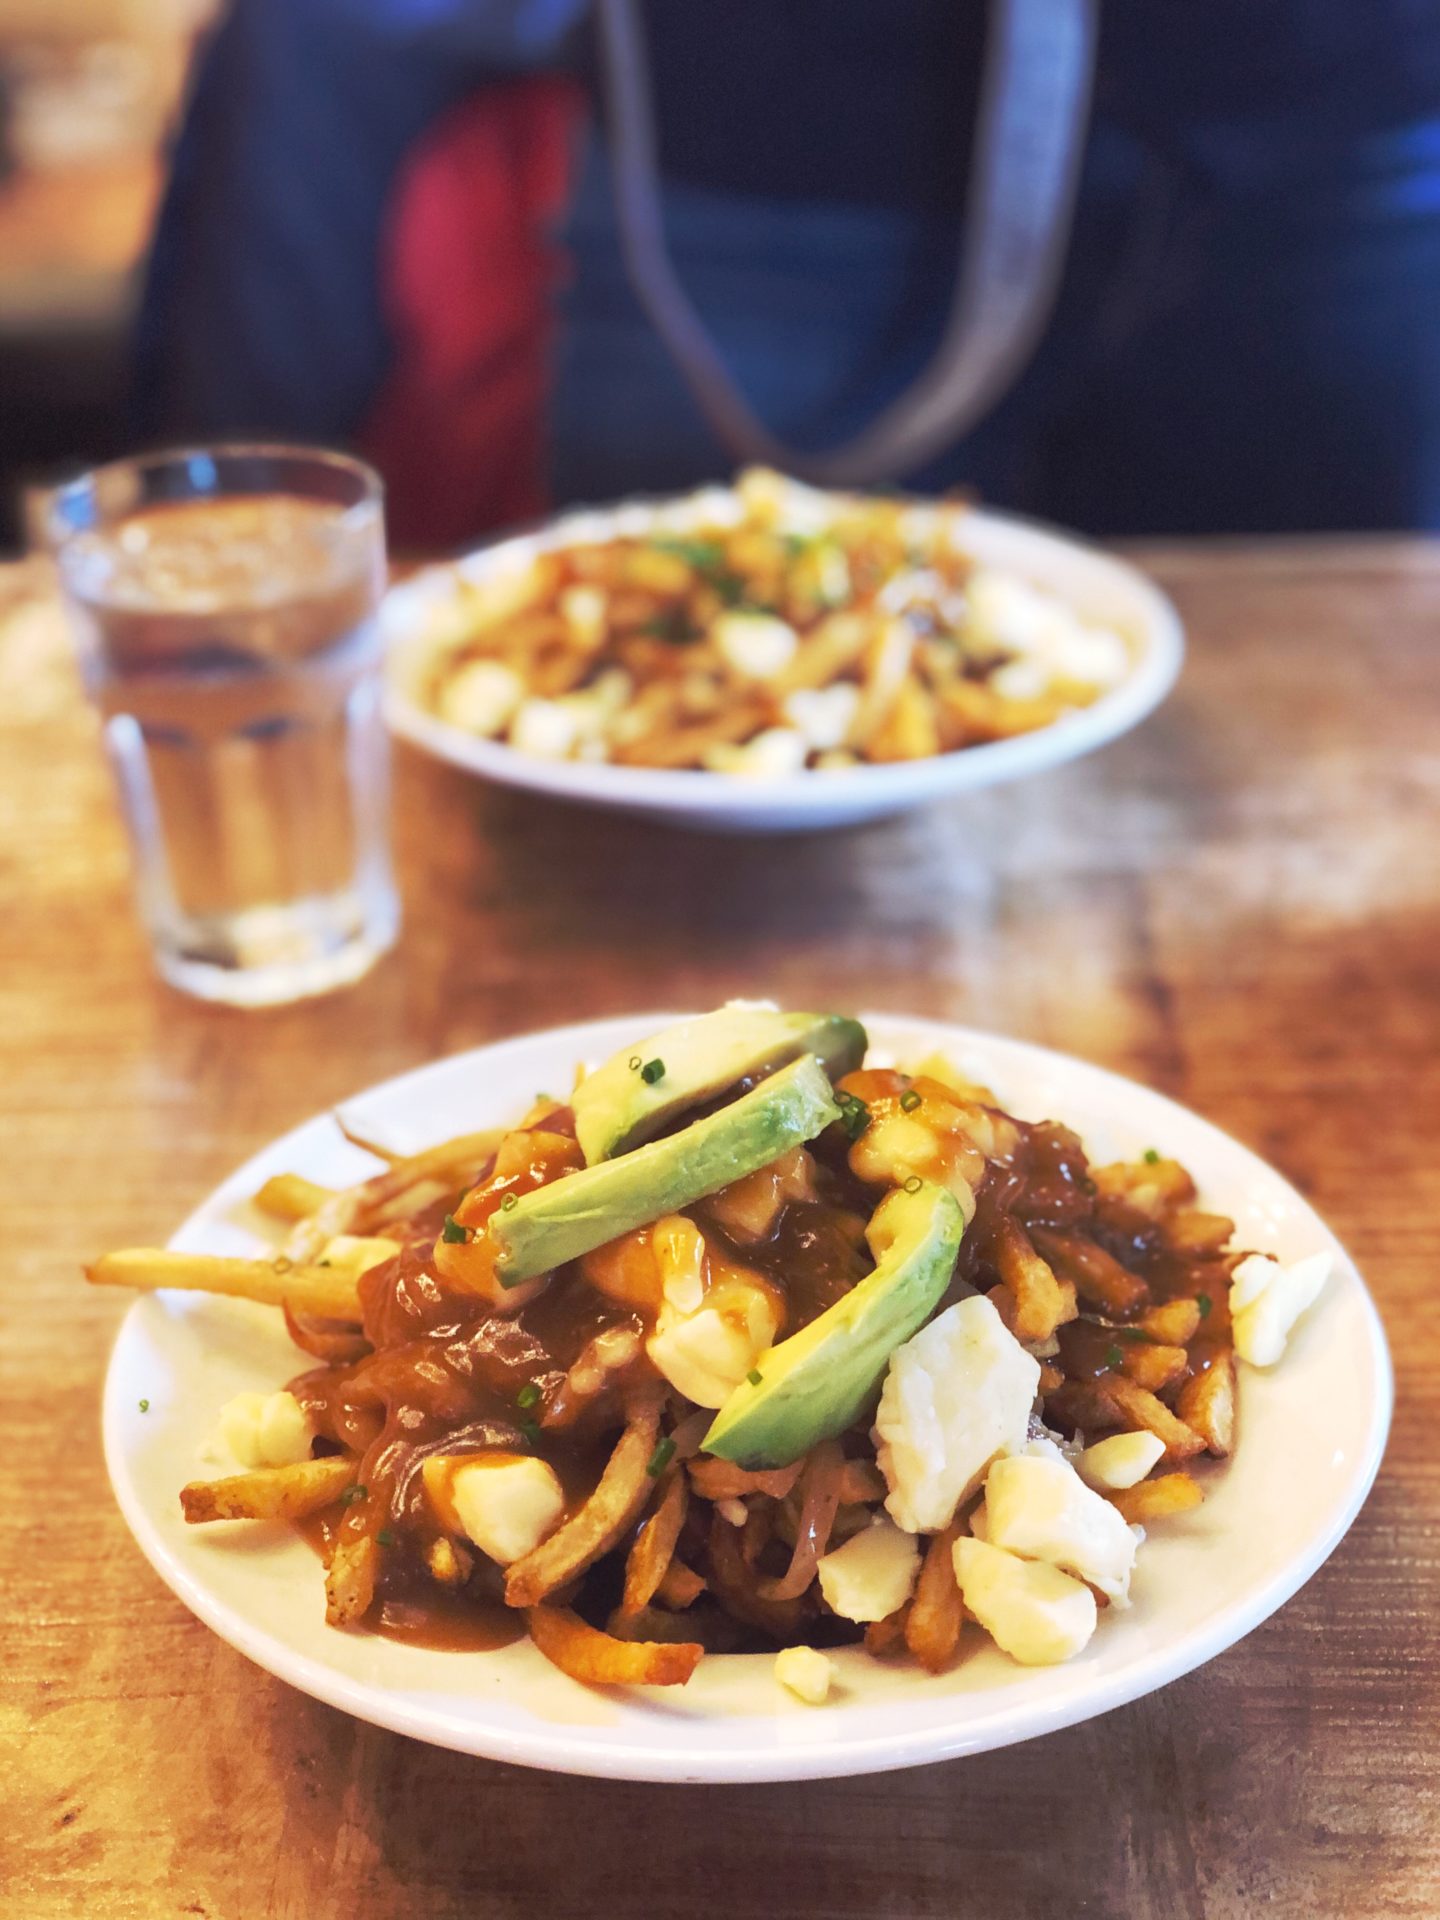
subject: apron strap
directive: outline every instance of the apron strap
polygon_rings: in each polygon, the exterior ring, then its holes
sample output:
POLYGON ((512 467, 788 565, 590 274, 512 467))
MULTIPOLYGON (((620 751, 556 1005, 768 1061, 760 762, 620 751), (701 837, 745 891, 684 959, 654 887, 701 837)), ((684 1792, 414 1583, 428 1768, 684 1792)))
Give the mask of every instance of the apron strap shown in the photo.
POLYGON ((1067 250, 1087 120, 1098 0, 991 0, 982 91, 956 284, 944 334, 930 362, 908 388, 850 442, 813 455, 792 449, 773 436, 739 390, 673 266, 666 243, 660 204, 655 126, 642 26, 636 0, 598 0, 603 73, 621 247, 635 292, 720 442, 740 461, 759 461, 823 485, 860 486, 899 478, 954 445, 998 402, 1034 351, 1052 308, 1067 250))

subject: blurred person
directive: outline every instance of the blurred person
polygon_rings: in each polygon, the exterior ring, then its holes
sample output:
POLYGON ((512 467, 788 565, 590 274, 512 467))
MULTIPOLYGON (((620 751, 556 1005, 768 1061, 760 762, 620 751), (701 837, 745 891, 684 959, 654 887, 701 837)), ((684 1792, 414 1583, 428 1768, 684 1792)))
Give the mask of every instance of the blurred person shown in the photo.
POLYGON ((1431 0, 1103 0, 706 0, 238 0, 203 57, 158 235, 137 348, 138 426, 151 439, 262 432, 361 444, 387 471, 398 540, 438 546, 573 501, 691 485, 759 453, 821 478, 977 489, 997 504, 1105 533, 1436 527, 1440 517, 1440 13, 1431 0))

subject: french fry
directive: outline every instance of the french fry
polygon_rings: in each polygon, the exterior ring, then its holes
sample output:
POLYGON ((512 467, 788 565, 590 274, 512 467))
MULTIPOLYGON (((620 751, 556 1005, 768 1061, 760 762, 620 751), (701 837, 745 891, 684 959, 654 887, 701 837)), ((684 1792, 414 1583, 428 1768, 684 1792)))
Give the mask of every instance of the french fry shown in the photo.
POLYGON ((904 1622, 904 1640, 911 1653, 931 1672, 940 1672, 953 1657, 965 1615, 954 1571, 952 1550, 960 1525, 953 1521, 950 1527, 931 1537, 904 1622))
POLYGON ((695 1491, 706 1499, 736 1498, 751 1493, 763 1493, 777 1500, 784 1498, 793 1488, 801 1473, 803 1460, 788 1467, 771 1470, 749 1470, 718 1458, 703 1456, 690 1460, 686 1465, 695 1491))
POLYGON ((1203 1491, 1196 1481, 1183 1472, 1175 1472, 1144 1481, 1131 1488, 1113 1492, 1106 1496, 1129 1525, 1141 1525, 1195 1508, 1203 1501, 1203 1491))
POLYGON ((556 1667, 578 1681, 593 1685, 683 1685, 689 1680, 704 1651, 696 1642, 671 1643, 621 1640, 589 1626, 569 1609, 539 1605, 527 1609, 529 1633, 540 1652, 556 1667))
POLYGON ((380 1561, 380 1546, 373 1534, 366 1532, 340 1541, 333 1553, 325 1581, 327 1622, 333 1626, 358 1625, 373 1604, 380 1561))
POLYGON ((1201 1321, 1201 1311, 1197 1300, 1181 1296, 1149 1307, 1132 1323, 1135 1328, 1159 1343, 1184 1347, 1193 1339, 1201 1321))
POLYGON ((656 1446, 659 1408, 651 1403, 636 1409, 609 1460, 594 1492, 575 1514, 531 1552, 512 1564, 507 1573, 505 1595, 508 1606, 531 1608, 568 1583, 615 1546, 638 1517, 655 1487, 646 1470, 656 1446))
POLYGON ((1114 1403, 1126 1427, 1149 1430, 1165 1443, 1168 1456, 1174 1460, 1184 1460, 1203 1450, 1206 1442, 1151 1392, 1120 1373, 1111 1372, 1104 1375, 1099 1384, 1105 1396, 1114 1403))
POLYGON ((278 1467, 258 1469, 216 1480, 191 1482, 181 1489, 180 1501, 187 1524, 201 1524, 215 1521, 249 1519, 294 1521, 313 1514, 332 1504, 355 1482, 359 1464, 353 1457, 337 1455, 278 1467))
POLYGON ((1227 1457, 1234 1447, 1236 1415, 1236 1367, 1233 1352, 1223 1351, 1215 1355, 1209 1367, 1191 1378, 1181 1390, 1176 1407, 1178 1416, 1203 1439, 1209 1452, 1218 1457, 1227 1457))
POLYGON ((1235 1230, 1234 1220, 1221 1215, 1192 1208, 1182 1208, 1171 1215, 1165 1223, 1164 1232, 1165 1241, 1175 1251, 1196 1257, 1213 1257, 1226 1247, 1235 1230))
POLYGON ((337 1190, 317 1184, 298 1174, 287 1173, 273 1176, 264 1183, 255 1196, 255 1205, 273 1217, 287 1221, 298 1221, 316 1212, 320 1207, 336 1198, 337 1190))
POLYGON ((867 1623, 864 1634, 865 1651, 873 1657, 882 1658, 901 1651, 905 1645, 905 1632, 909 1602, 905 1606, 880 1620, 867 1623))
POLYGON ((1122 1350, 1122 1367, 1127 1378, 1157 1394, 1183 1376, 1188 1366, 1188 1357, 1183 1346, 1148 1343, 1127 1343, 1122 1350))
POLYGON ((1143 1278, 1131 1273, 1094 1242, 1038 1225, 1032 1228, 1029 1236, 1038 1250, 1058 1273, 1073 1283, 1080 1297, 1115 1318, 1127 1319, 1149 1303, 1149 1290, 1143 1278))
MULTIPOLYGON (((1120 1409, 1105 1390, 1101 1380, 1066 1380, 1045 1395, 1045 1409, 1048 1420, 1071 1428, 1087 1436, 1125 1425, 1120 1409)), ((1107 1373, 1102 1380, 1108 1382, 1115 1377, 1107 1373)))
POLYGON ((148 1291, 170 1289, 207 1292, 277 1306, 289 1305, 293 1311, 330 1319, 358 1321, 361 1316, 355 1275, 342 1269, 295 1263, 283 1257, 267 1260, 197 1254, 150 1248, 131 1248, 101 1256, 84 1270, 91 1284, 125 1287, 148 1291))
POLYGON ((668 1608, 682 1610, 692 1605, 705 1590, 705 1581, 700 1575, 682 1561, 672 1557, 657 1587, 655 1598, 668 1608))
POLYGON ((1194 1201, 1196 1191, 1192 1178, 1180 1162, 1158 1156, 1154 1161, 1123 1162, 1090 1168, 1090 1174, 1101 1196, 1122 1198, 1138 1210, 1157 1220, 1167 1212, 1194 1201))
POLYGON ((1062 1286, 1023 1228, 1008 1214, 1000 1212, 991 1239, 992 1256, 1001 1277, 1015 1300, 1013 1332, 1019 1341, 1037 1343, 1050 1339, 1060 1325, 1075 1318, 1078 1310, 1074 1283, 1062 1286))
POLYGON ((646 1607, 656 1593, 669 1566, 685 1519, 688 1501, 685 1479, 682 1473, 672 1472, 668 1477, 660 1500, 655 1510, 640 1528, 627 1559, 623 1595, 620 1608, 622 1616, 633 1617, 646 1607))

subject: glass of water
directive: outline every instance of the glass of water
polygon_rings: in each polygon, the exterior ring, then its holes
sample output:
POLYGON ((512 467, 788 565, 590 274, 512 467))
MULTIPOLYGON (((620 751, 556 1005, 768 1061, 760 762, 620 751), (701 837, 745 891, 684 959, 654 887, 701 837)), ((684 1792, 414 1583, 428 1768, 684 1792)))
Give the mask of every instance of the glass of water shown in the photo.
POLYGON ((89 690, 99 707, 132 843, 139 903, 162 975, 177 987, 207 999, 248 1006, 277 1004, 355 981, 394 942, 400 921, 388 850, 388 747, 380 710, 379 600, 386 579, 382 490, 378 475, 358 461, 324 452, 270 446, 223 446, 134 458, 96 469, 49 497, 47 525, 89 690))

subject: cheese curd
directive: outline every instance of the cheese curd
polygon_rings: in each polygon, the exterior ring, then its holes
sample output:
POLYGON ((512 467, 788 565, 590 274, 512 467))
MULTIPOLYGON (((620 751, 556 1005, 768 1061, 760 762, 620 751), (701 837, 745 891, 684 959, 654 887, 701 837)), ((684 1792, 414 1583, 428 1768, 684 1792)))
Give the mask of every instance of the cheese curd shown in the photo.
POLYGON ((1126 1605, 1137 1542, 1118 1510, 1081 1480, 1075 1470, 1062 1458, 1027 1454, 995 1461, 987 1479, 984 1497, 986 1542, 1032 1560, 1042 1560, 1094 1586, 1116 1605, 1126 1605))
POLYGON ((525 682, 514 669, 499 661, 481 659, 469 662, 455 670, 444 683, 438 704, 441 718, 482 737, 496 737, 508 726, 525 698, 525 682))
POLYGON ((719 1409, 752 1369, 757 1359, 773 1344, 781 1319, 775 1298, 764 1286, 745 1280, 740 1269, 728 1269, 709 1260, 703 1235, 684 1215, 664 1216, 654 1229, 653 1244, 662 1277, 662 1301, 655 1330, 645 1344, 651 1363, 671 1385, 697 1406, 719 1409))
POLYGON ((1256 1367, 1270 1367, 1280 1359, 1296 1321, 1318 1297, 1331 1271, 1332 1255, 1326 1250, 1285 1267, 1271 1255, 1251 1254, 1239 1263, 1231 1277, 1230 1302, 1235 1350, 1240 1357, 1256 1367))
POLYGON ((840 748, 846 743, 858 712, 860 703, 860 690, 850 682, 840 682, 828 687, 798 689, 787 695, 783 703, 784 717, 803 737, 811 750, 826 751, 840 748))
POLYGON ((1087 1485, 1101 1492, 1125 1490, 1143 1481, 1165 1453, 1165 1443, 1149 1431, 1116 1433, 1083 1449, 1075 1463, 1078 1472, 1087 1485))
POLYGON ((716 745, 705 755, 705 765, 709 770, 762 778, 779 777, 797 772, 804 768, 809 749, 804 736, 794 728, 774 727, 761 732, 745 745, 716 745))
POLYGON ((885 1504, 893 1520, 910 1532, 938 1531, 949 1524, 959 1504, 977 1490, 993 1460, 1024 1448, 1041 1366, 1014 1338, 987 1297, 976 1295, 950 1307, 892 1353, 873 1429, 878 1462, 890 1491, 885 1504))
POLYGON ((720 614, 711 625, 711 639, 728 666, 742 678, 764 681, 775 680, 790 663, 798 646, 798 633, 787 621, 770 614, 733 611, 720 614))
POLYGON ((564 1513, 565 1495, 554 1469, 539 1458, 496 1452, 467 1457, 437 1455, 427 1458, 421 1471, 428 1496, 443 1525, 463 1531, 473 1544, 499 1565, 508 1566, 538 1546, 558 1524, 564 1513))
POLYGON ((1098 1617, 1095 1597, 1083 1582, 1045 1562, 1029 1561, 975 1537, 961 1536, 955 1542, 952 1554, 956 1577, 965 1607, 991 1635, 1001 1649, 1022 1665, 1041 1665, 1062 1663, 1082 1650, 1094 1632, 1098 1617))
POLYGON ((853 1535, 843 1545, 820 1558, 817 1569, 822 1595, 834 1613, 855 1622, 880 1621, 899 1609, 909 1597, 919 1572, 920 1550, 914 1535, 879 1517, 874 1523, 853 1535))
POLYGON ((798 1698, 810 1705, 821 1705, 828 1698, 835 1672, 834 1662, 818 1650, 805 1645, 784 1648, 775 1658, 775 1676, 778 1682, 798 1698))
POLYGON ((286 1390, 271 1393, 243 1392, 227 1402, 219 1414, 219 1438, 223 1446, 247 1469, 281 1467, 309 1459, 316 1432, 295 1397, 286 1390))

